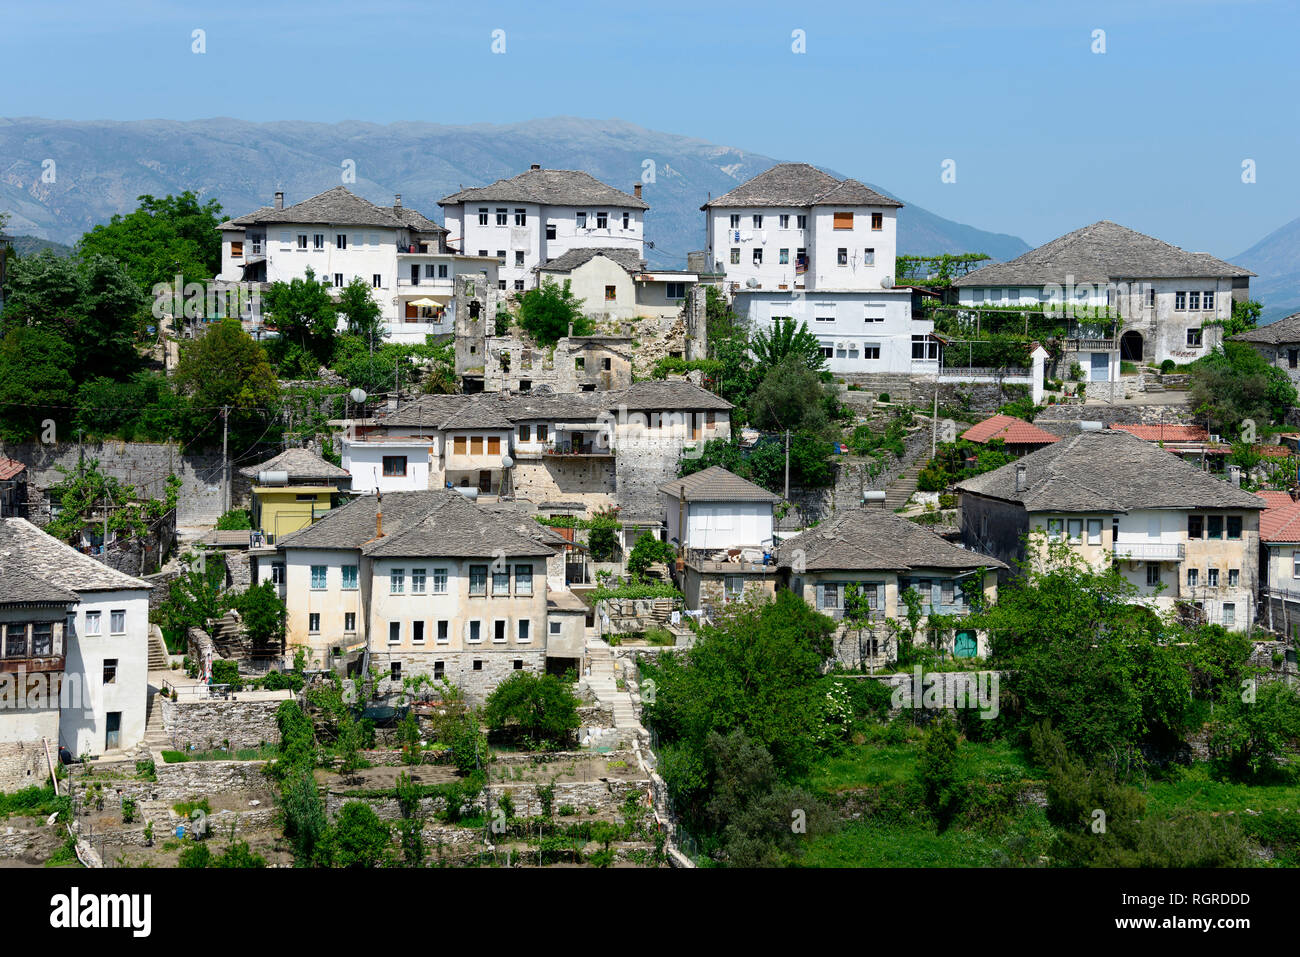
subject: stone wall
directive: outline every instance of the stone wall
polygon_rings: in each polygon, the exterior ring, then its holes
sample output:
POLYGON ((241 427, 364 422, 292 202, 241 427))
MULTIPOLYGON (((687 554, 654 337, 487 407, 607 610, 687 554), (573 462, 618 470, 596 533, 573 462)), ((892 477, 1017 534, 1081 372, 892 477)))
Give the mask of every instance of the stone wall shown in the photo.
POLYGON ((1070 404, 1050 406, 1042 410, 1036 417, 1035 422, 1066 421, 1101 421, 1106 427, 1113 423, 1136 424, 1195 424, 1195 418, 1190 406, 1178 404, 1168 405, 1115 405, 1101 404, 1079 405, 1070 404))
MULTIPOLYGON (((0 793, 10 793, 30 787, 46 785, 49 781, 49 769, 45 751, 41 741, 29 742, 0 742, 0 793)), ((57 742, 52 742, 50 756, 57 762, 57 742)))
MULTIPOLYGON (((493 689, 517 670, 545 674, 546 654, 544 649, 509 648, 501 650, 486 646, 461 651, 435 648, 424 651, 403 650, 390 653, 382 649, 371 652, 371 664, 390 675, 393 662, 400 662, 402 679, 425 674, 433 680, 439 673, 436 665, 441 664, 441 676, 462 690, 470 704, 482 704, 493 689), (515 662, 522 662, 522 667, 516 669, 515 662)), ((402 682, 386 677, 378 684, 381 693, 402 691, 402 682)))
POLYGON ((175 750, 185 750, 190 744, 200 751, 222 746, 227 740, 231 749, 257 748, 262 744, 279 744, 280 737, 274 714, 284 699, 259 701, 208 699, 189 701, 182 698, 174 702, 165 697, 160 697, 165 730, 175 750))

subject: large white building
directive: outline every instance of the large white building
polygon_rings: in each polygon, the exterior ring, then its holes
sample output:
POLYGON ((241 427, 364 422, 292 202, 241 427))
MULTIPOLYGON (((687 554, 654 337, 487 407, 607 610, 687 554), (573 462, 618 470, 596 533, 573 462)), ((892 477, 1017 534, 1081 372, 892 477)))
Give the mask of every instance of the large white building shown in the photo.
POLYGON ((393 342, 422 342, 427 334, 451 334, 454 330, 454 281, 458 275, 472 275, 494 285, 498 282, 496 257, 463 256, 448 248, 446 230, 413 209, 402 206, 400 193, 391 207, 379 207, 340 186, 286 208, 283 192, 276 192, 273 205, 222 223, 222 269, 217 281, 263 284, 304 278, 308 269, 335 289, 360 277, 369 284, 393 342))
POLYGON ((574 249, 597 247, 633 250, 639 259, 643 250, 644 215, 649 206, 642 200, 640 183, 632 195, 608 186, 584 171, 543 169, 535 163, 527 172, 480 187, 464 189, 441 199, 447 231, 446 244, 462 254, 496 258, 500 265, 498 283, 501 290, 520 291, 537 286, 536 268, 574 249))

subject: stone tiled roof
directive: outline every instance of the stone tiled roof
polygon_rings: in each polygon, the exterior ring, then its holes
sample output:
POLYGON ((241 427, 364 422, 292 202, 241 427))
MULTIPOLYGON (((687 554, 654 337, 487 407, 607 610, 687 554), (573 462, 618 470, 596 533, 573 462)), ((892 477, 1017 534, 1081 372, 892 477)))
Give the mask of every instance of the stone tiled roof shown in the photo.
POLYGON ((1288 492, 1270 491, 1262 491, 1256 494, 1264 501, 1266 507, 1260 516, 1260 539, 1262 543, 1300 543, 1300 502, 1294 501, 1288 492))
POLYGON ((570 272, 599 256, 609 259, 631 274, 635 274, 645 270, 645 262, 635 249, 608 247, 571 248, 560 256, 534 268, 539 272, 570 272))
POLYGON ((649 203, 605 184, 584 171, 539 169, 526 171, 510 178, 498 180, 488 186, 463 189, 440 200, 438 205, 479 202, 518 202, 554 206, 603 206, 611 208, 649 209, 649 203))
POLYGON ((1067 234, 1005 263, 988 265, 955 280, 955 287, 1064 284, 1070 276, 1074 283, 1103 283, 1113 280, 1172 278, 1228 278, 1254 276, 1250 271, 1224 262, 1204 253, 1193 253, 1109 221, 1100 221, 1067 234))
POLYGON ((382 502, 384 537, 376 537, 379 497, 367 494, 330 513, 309 527, 281 538, 279 548, 358 549, 364 554, 376 557, 492 557, 499 553, 506 557, 551 556, 555 550, 546 542, 548 530, 520 512, 508 513, 481 508, 450 489, 427 490, 385 493, 382 502))
POLYGON ((789 568, 801 567, 809 571, 873 571, 927 569, 973 570, 980 567, 999 568, 1007 567, 996 559, 961 548, 907 519, 887 510, 861 507, 838 512, 831 520, 781 543, 777 550, 777 565, 789 568))
POLYGON ((488 401, 472 401, 464 405, 445 419, 441 425, 442 430, 485 429, 502 429, 509 430, 513 428, 513 420, 505 414, 497 397, 486 393, 488 401))
POLYGON ((627 391, 609 393, 612 410, 624 405, 628 410, 654 411, 691 410, 731 410, 732 404, 711 392, 687 380, 661 380, 652 379, 635 382, 627 391))
POLYGON ((1295 313, 1265 325, 1231 336, 1231 340, 1261 344, 1274 345, 1300 343, 1300 313, 1295 313))
POLYGON ((50 604, 76 604, 79 600, 78 596, 73 592, 44 580, 10 563, 0 563, 0 606, 8 604, 19 605, 50 604))
POLYGON ((660 491, 674 498, 684 497, 686 501, 725 502, 780 502, 780 497, 741 477, 720 466, 714 466, 681 478, 674 479, 659 486, 660 491))
POLYGON ((274 206, 264 206, 251 213, 230 219, 218 225, 216 229, 224 231, 242 229, 250 225, 254 225, 261 221, 260 217, 276 211, 274 206))
POLYGON ((78 593, 89 591, 151 589, 148 583, 118 571, 60 541, 26 520, 19 518, 0 518, 0 567, 18 566, 52 585, 78 593))
POLYGON ((350 473, 306 449, 297 448, 287 450, 261 463, 240 470, 240 474, 255 481, 259 473, 265 471, 287 471, 290 483, 314 479, 330 481, 350 477, 350 473))
MULTIPOLYGON (((379 226, 391 228, 407 227, 422 231, 436 231, 442 229, 414 209, 376 206, 342 186, 337 186, 318 195, 280 210, 266 206, 254 213, 229 221, 229 225, 242 226, 257 224, 316 224, 351 226, 379 226)), ((230 228, 226 223, 220 228, 230 228)))
POLYGON ((958 483, 958 490, 1018 503, 1031 512, 1125 512, 1136 509, 1263 508, 1262 500, 1204 472, 1165 451, 1126 432, 1105 430, 1074 434, 993 471, 958 483), (1017 468, 1025 468, 1025 487, 1017 492, 1017 468))
POLYGON ((840 180, 810 165, 802 163, 787 163, 776 165, 721 196, 705 203, 700 209, 720 207, 808 207, 821 204, 902 207, 903 203, 885 196, 853 179, 840 180))
POLYGON ((1017 445, 1044 445, 1059 442, 1059 437, 1036 427, 1032 424, 1011 416, 999 414, 991 417, 973 426, 961 435, 962 439, 982 444, 992 439, 1001 439, 1008 444, 1017 445))

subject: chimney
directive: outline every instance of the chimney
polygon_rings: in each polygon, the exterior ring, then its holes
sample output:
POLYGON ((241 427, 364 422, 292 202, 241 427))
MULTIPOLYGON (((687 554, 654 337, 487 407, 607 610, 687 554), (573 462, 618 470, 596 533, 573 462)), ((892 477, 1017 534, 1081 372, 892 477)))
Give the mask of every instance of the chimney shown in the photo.
POLYGON ((1026 479, 1027 467, 1022 464, 1016 464, 1016 492, 1024 492, 1027 484, 1026 479))
POLYGON ((1292 501, 1300 501, 1300 486, 1292 486, 1289 491, 1292 501))
POLYGON ((634 196, 638 199, 642 199, 642 184, 638 182, 634 186, 634 196))
POLYGON ((382 492, 377 492, 376 534, 374 538, 380 538, 384 537, 382 525, 382 492))
POLYGON ((396 209, 402 208, 402 202, 401 193, 395 194, 394 207, 396 209))
POLYGON ((535 171, 542 169, 540 165, 535 163, 530 165, 530 170, 535 171))
POLYGON ((283 191, 276 191, 274 194, 274 208, 281 211, 284 207, 284 195, 283 191))

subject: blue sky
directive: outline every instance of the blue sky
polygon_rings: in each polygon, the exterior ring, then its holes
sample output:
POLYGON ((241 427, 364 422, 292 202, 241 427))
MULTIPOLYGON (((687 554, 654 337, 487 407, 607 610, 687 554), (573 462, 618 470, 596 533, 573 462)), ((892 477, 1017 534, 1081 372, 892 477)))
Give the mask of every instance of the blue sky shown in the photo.
POLYGON ((0 116, 107 119, 238 117, 251 120, 509 122, 559 115, 618 119, 785 159, 812 162, 876 184, 941 215, 987 229, 1018 234, 1033 246, 1091 221, 1109 218, 1191 249, 1231 256, 1300 214, 1300 129, 1296 115, 1300 6, 1289 2, 1186 0, 886 3, 650 2, 448 3, 395 0, 232 3, 72 2, 8 5, 0 17, 0 60, 9 79, 0 93, 0 116), (207 55, 191 53, 192 30, 206 30, 207 55), (492 30, 505 30, 506 55, 492 54, 492 30), (1256 161, 1256 183, 1241 182, 1245 159, 1256 161), (805 31, 806 54, 791 52, 794 30, 805 31), (956 183, 941 182, 942 163, 956 162, 956 183), (1105 30, 1105 53, 1093 53, 1094 30, 1105 30))

